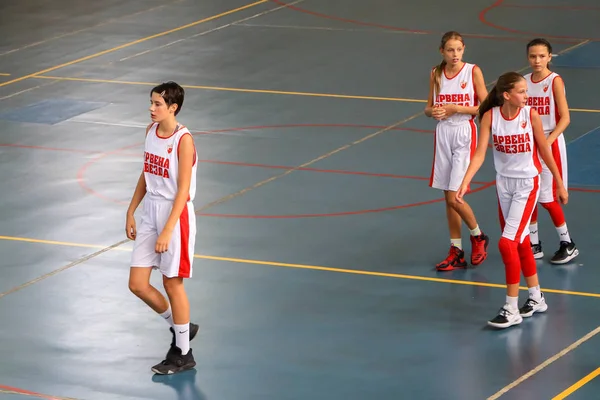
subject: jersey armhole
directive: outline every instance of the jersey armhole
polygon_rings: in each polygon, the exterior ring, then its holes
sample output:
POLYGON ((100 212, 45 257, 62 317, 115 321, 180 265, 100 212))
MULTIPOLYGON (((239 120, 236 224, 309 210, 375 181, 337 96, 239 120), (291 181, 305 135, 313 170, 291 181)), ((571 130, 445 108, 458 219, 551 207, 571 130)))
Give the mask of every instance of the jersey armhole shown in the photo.
POLYGON ((192 166, 195 166, 197 162, 198 159, 196 149, 195 143, 192 135, 191 132, 186 132, 179 138, 177 152, 177 157, 179 160, 179 148, 181 144, 181 140, 184 136, 188 135, 190 136, 192 140, 192 144, 194 151, 194 160, 192 166))
POLYGON ((147 136, 149 132, 154 125, 154 122, 150 123, 146 128, 146 131, 145 136, 147 136))

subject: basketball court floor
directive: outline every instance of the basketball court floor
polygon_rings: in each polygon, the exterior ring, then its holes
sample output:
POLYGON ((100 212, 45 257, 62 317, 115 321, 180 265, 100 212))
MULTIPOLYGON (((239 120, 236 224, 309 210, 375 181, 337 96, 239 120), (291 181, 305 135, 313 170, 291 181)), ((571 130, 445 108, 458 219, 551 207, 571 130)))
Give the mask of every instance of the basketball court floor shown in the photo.
POLYGON ((31 0, 0 4, 0 122, 3 130, 0 140, 0 399, 93 400, 173 399, 184 400, 519 399, 593 399, 600 390, 600 268, 599 255, 600 149, 600 7, 595 0, 460 0, 453 2, 367 0, 167 0, 80 2, 31 0), (451 29, 463 33, 466 44, 465 60, 479 64, 489 85, 505 71, 528 72, 524 46, 533 37, 546 37, 554 46, 553 68, 565 78, 572 122, 565 134, 568 143, 570 201, 565 210, 570 232, 581 253, 570 265, 554 266, 547 261, 559 244, 548 214, 540 209, 540 235, 547 257, 537 262, 542 285, 550 310, 503 332, 485 327, 505 301, 504 270, 496 244, 500 236, 491 152, 468 199, 483 230, 491 236, 488 261, 475 269, 438 273, 433 266, 445 257, 449 244, 442 193, 428 187, 433 151, 434 121, 423 116, 430 68, 439 62, 440 36, 451 29), (192 343, 197 369, 169 377, 154 376, 149 368, 164 358, 171 337, 167 325, 128 290, 128 272, 132 243, 125 238, 125 212, 138 178, 151 87, 170 79, 183 85, 187 93, 179 120, 192 130, 200 159, 195 205, 198 225, 193 278, 186 282, 193 320, 201 329, 192 343))

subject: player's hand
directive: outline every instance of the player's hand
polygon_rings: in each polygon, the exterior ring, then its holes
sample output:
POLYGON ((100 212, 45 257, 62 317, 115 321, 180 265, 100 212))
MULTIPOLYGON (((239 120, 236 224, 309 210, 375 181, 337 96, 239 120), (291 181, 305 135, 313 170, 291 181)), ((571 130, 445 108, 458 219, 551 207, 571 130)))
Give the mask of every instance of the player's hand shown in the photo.
POLYGON ((127 238, 131 240, 135 240, 137 232, 136 229, 136 224, 134 216, 128 214, 126 218, 126 234, 127 238))
POLYGON ((568 193, 566 189, 565 189, 563 185, 561 185, 561 186, 557 188, 556 193, 557 197, 561 204, 562 204, 566 205, 568 202, 568 193))
POLYGON ((157 240, 155 248, 155 252, 158 253, 163 253, 168 251, 168 247, 171 240, 172 232, 164 231, 162 231, 157 240))
POLYGON ((458 108, 457 105, 453 104, 446 104, 441 107, 445 110, 445 116, 446 118, 451 116, 457 113, 458 112, 458 108))
POLYGON ((440 106, 434 106, 432 110, 432 117, 437 120, 439 121, 444 119, 447 117, 445 108, 444 108, 440 106))
POLYGON ((457 202, 460 204, 464 204, 463 196, 467 193, 468 189, 468 184, 465 183, 461 184, 461 185, 456 193, 455 197, 457 202))

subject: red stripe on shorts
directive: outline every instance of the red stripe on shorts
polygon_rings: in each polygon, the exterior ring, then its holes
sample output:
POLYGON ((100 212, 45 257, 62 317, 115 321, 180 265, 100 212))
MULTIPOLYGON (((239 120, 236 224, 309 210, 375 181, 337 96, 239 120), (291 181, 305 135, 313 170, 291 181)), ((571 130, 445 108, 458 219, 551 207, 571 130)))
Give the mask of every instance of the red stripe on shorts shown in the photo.
POLYGON ((527 200, 521 220, 515 236, 515 240, 517 243, 521 243, 520 239, 523 232, 526 226, 529 225, 534 208, 536 204, 536 199, 539 188, 539 179, 540 181, 539 175, 533 178, 533 188, 531 191, 527 200))
POLYGON ((181 248, 180 255, 178 277, 185 278, 189 278, 191 269, 191 262, 189 252, 189 244, 190 232, 189 217, 188 204, 186 204, 183 210, 179 220, 180 226, 180 250, 181 248))

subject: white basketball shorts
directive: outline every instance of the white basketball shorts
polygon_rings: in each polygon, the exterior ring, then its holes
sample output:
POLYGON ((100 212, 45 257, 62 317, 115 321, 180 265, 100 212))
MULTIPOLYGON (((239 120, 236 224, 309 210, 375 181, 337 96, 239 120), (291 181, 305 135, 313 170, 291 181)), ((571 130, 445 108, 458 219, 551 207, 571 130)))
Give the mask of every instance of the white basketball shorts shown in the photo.
MULTIPOLYGON (((551 147, 551 151, 566 189, 568 189, 567 151, 565 139, 562 133, 553 143, 551 147)), ((552 174, 540 156, 542 167, 539 202, 542 203, 548 203, 556 201, 556 182, 552 174)))
POLYGON ((529 227, 534 207, 539 197, 539 193, 540 177, 528 178, 510 178, 498 175, 496 176, 496 187, 499 209, 499 217, 502 230, 502 236, 512 241, 516 241, 520 244, 530 234, 529 227))
POLYGON ((194 251, 196 231, 196 222, 194 209, 192 201, 187 203, 172 233, 171 240, 166 253, 155 253, 156 242, 169 217, 173 203, 162 198, 158 199, 147 195, 143 204, 143 211, 139 222, 131 260, 131 267, 152 267, 159 270, 165 276, 170 278, 175 277, 188 278, 192 277, 194 251))
POLYGON ((476 148, 477 144, 477 128, 473 120, 469 120, 458 124, 452 124, 442 121, 437 124, 434 139, 434 157, 429 186, 446 191, 457 191, 461 184, 476 148))

